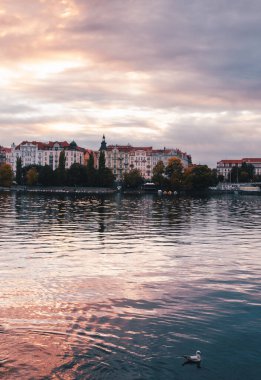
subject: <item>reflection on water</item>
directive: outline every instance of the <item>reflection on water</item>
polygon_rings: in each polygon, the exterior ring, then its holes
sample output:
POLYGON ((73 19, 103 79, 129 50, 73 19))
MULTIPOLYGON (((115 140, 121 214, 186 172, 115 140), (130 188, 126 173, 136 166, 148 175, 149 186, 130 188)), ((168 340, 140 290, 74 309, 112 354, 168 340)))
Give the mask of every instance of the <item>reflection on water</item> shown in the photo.
POLYGON ((3 379, 168 379, 256 379, 261 376, 260 351, 260 307, 261 197, 159 198, 153 195, 123 197, 119 194, 102 198, 91 196, 50 196, 0 193, 0 258, 1 262, 0 357, 0 374, 3 379), (194 366, 182 366, 181 355, 198 350, 202 352, 201 368, 194 366))

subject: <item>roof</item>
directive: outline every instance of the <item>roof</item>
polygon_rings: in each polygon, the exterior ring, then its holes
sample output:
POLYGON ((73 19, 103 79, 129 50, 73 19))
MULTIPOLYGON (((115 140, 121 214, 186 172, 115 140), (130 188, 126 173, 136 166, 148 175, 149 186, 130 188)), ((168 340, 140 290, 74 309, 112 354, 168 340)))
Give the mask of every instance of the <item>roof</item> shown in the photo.
POLYGON ((85 150, 84 148, 78 147, 76 143, 74 142, 73 141, 70 145, 67 141, 58 142, 60 141, 50 141, 47 143, 36 141, 24 141, 17 145, 15 149, 18 150, 20 149, 22 145, 30 144, 31 145, 35 145, 37 146, 39 150, 50 150, 54 148, 55 144, 58 144, 61 148, 66 149, 70 148, 71 149, 84 152, 85 150))
POLYGON ((153 153, 164 154, 172 154, 170 153, 174 151, 175 150, 176 152, 176 149, 153 149, 152 151, 153 153))
POLYGON ((183 158, 186 157, 191 160, 191 156, 186 153, 185 153, 178 149, 171 148, 165 149, 167 148, 159 149, 153 149, 152 146, 133 146, 129 144, 127 145, 119 145, 115 144, 117 145, 108 145, 107 147, 107 151, 111 151, 115 149, 119 150, 117 151, 133 154, 138 151, 142 151, 147 153, 147 155, 150 154, 172 155, 174 151, 178 156, 183 158))
POLYGON ((243 158, 242 160, 243 162, 252 163, 261 163, 261 158, 243 158))
POLYGON ((236 159, 224 159, 226 160, 222 160, 217 163, 218 164, 222 163, 227 164, 233 164, 234 162, 234 164, 238 163, 236 164, 242 163, 242 162, 241 158, 240 160, 236 159))
POLYGON ((70 144, 66 141, 58 142, 60 141, 53 141, 55 142, 49 141, 48 144, 44 144, 47 146, 47 150, 48 148, 52 148, 55 144, 59 144, 62 148, 65 148, 69 146, 70 144))
POLYGON ((115 149, 119 150, 120 151, 128 152, 134 149, 131 145, 111 145, 107 146, 107 151, 111 151, 115 149))
POLYGON ((3 152, 7 153, 11 153, 11 148, 8 148, 0 146, 0 151, 3 152))
POLYGON ((94 152, 94 151, 90 149, 86 149, 84 150, 85 154, 93 154, 94 152))
POLYGON ((241 159, 228 159, 222 160, 218 162, 216 163, 218 164, 242 164, 243 162, 248 163, 261 163, 261 158, 243 158, 241 159))

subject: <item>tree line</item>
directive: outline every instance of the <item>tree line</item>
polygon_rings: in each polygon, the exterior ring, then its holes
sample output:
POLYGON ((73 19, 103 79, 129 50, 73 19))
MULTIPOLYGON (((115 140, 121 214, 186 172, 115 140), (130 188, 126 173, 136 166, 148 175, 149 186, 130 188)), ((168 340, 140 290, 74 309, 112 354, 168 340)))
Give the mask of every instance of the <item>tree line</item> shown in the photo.
MULTIPOLYGON (((64 151, 60 155, 58 168, 54 170, 48 165, 43 166, 37 165, 22 166, 21 158, 17 158, 17 164, 16 177, 14 178, 10 165, 4 163, 0 167, 0 186, 11 186, 14 179, 17 185, 26 185, 31 186, 35 185, 48 186, 75 186, 110 187, 114 185, 115 178, 111 170, 105 166, 105 156, 102 150, 99 156, 99 162, 98 169, 95 168, 93 155, 91 154, 86 165, 75 163, 67 170, 65 166, 66 160, 64 151)), ((206 165, 191 165, 185 168, 179 158, 174 157, 169 159, 167 166, 160 160, 153 169, 153 175, 151 179, 159 189, 175 191, 205 191, 209 186, 214 186, 220 181, 224 180, 223 176, 218 176, 216 169, 211 169, 206 165)), ((254 174, 254 167, 250 164, 243 163, 241 167, 233 167, 231 173, 230 178, 231 182, 248 182, 259 179, 254 174)), ((138 169, 133 169, 128 172, 124 173, 122 182, 121 183, 125 189, 139 189, 145 181, 141 173, 138 169)))
MULTIPOLYGON (((179 158, 174 157, 169 159, 168 164, 165 166, 162 160, 158 162, 153 169, 152 182, 160 189, 180 192, 181 191, 205 191, 208 187, 216 185, 218 181, 216 169, 211 170, 207 165, 191 165, 185 168, 179 158)), ((144 181, 139 170, 134 169, 129 172, 124 174, 124 179, 123 183, 126 188, 137 188, 141 186, 144 181)))
POLYGON ((70 168, 66 169, 66 162, 65 151, 60 152, 58 168, 54 170, 48 165, 43 166, 34 164, 23 167, 21 158, 17 158, 16 167, 16 175, 14 179, 10 165, 5 164, 0 167, 0 185, 5 186, 11 186, 14 180, 17 185, 40 186, 78 186, 101 187, 111 187, 113 184, 115 179, 111 170, 105 166, 105 159, 104 152, 101 152, 99 158, 99 167, 97 170, 94 165, 94 158, 91 153, 87 165, 84 165, 77 163, 72 164, 70 168))

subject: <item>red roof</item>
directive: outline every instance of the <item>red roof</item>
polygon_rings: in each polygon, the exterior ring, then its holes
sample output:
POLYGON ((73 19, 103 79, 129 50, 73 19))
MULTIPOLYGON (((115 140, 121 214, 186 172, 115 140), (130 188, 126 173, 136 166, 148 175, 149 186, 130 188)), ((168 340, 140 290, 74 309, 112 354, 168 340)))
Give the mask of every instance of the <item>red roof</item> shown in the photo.
POLYGON ((90 154, 94 153, 94 151, 89 149, 85 149, 85 151, 84 149, 85 153, 90 154))
POLYGON ((148 151, 152 151, 152 147, 133 147, 134 150, 141 150, 148 151))
POLYGON ((0 146, 0 151, 7 153, 11 153, 11 148, 8 148, 0 146))
POLYGON ((162 154, 165 153, 169 154, 175 149, 153 149, 152 152, 154 153, 158 153, 162 154))
POLYGON ((242 164, 243 162, 248 163, 261 163, 261 158, 245 158, 241 159, 237 159, 239 160, 233 159, 229 160, 229 159, 219 161, 217 164, 222 164, 220 163, 227 164, 242 164))
POLYGON ((239 163, 237 164, 242 163, 242 160, 230 159, 232 160, 226 159, 226 160, 222 160, 218 162, 218 164, 222 163, 227 164, 231 164, 235 163, 233 164, 239 163))
POLYGON ((120 151, 128 152, 134 149, 133 148, 131 145, 109 145, 107 148, 107 150, 112 151, 110 150, 117 149, 120 151))
POLYGON ((243 158, 242 160, 243 162, 252 163, 259 163, 261 162, 261 158, 243 158))
MULTIPOLYGON (((55 144, 59 144, 63 149, 67 148, 71 145, 66 141, 61 141, 63 142, 55 141, 50 141, 47 143, 35 141, 30 141, 32 142, 26 141, 24 141, 15 147, 16 150, 19 150, 22 145, 30 144, 37 145, 39 150, 48 150, 53 149, 53 148, 55 144)), ((85 149, 77 146, 76 147, 75 149, 79 151, 85 151, 85 149)))
POLYGON ((56 144, 58 144, 63 148, 68 147, 70 144, 66 141, 61 142, 57 141, 51 142, 50 140, 48 144, 44 144, 51 148, 56 144))

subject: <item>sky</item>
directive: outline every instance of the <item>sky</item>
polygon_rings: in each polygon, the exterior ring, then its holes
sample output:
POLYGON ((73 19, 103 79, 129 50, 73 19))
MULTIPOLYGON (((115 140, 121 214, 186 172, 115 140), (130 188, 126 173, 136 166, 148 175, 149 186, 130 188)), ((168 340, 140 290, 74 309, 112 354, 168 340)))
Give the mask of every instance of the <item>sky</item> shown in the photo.
POLYGON ((54 141, 75 140, 79 146, 92 149, 98 149, 104 133, 108 144, 130 144, 136 146, 152 146, 156 148, 178 148, 192 156, 193 163, 215 167, 218 160, 232 158, 261 157, 260 141, 261 131, 261 36, 261 0, 188 0, 0 0, 0 145, 8 147, 13 143, 18 144, 23 140, 54 141))

